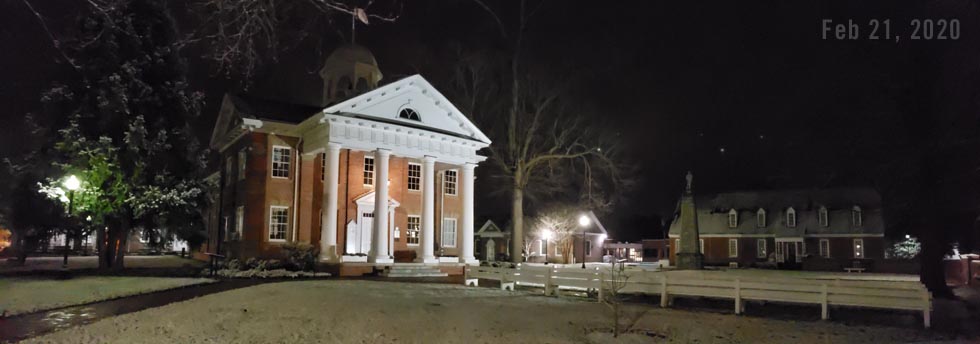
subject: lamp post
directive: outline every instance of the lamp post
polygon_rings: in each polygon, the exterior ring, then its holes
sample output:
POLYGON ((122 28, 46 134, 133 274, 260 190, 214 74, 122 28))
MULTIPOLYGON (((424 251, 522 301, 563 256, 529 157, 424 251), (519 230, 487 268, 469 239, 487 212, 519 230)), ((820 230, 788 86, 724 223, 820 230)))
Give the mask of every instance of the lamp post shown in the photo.
MULTIPOLYGON (((68 191, 68 207, 67 211, 69 220, 69 222, 72 215, 73 199, 74 191, 80 187, 80 181, 75 175, 71 175, 64 181, 63 185, 68 191)), ((63 269, 68 269, 69 244, 69 232, 66 228, 65 233, 64 246, 63 269)))
POLYGON ((586 239, 585 232, 586 228, 591 222, 588 216, 583 214, 578 218, 578 222, 582 230, 582 268, 585 269, 586 267, 586 260, 585 243, 586 239))

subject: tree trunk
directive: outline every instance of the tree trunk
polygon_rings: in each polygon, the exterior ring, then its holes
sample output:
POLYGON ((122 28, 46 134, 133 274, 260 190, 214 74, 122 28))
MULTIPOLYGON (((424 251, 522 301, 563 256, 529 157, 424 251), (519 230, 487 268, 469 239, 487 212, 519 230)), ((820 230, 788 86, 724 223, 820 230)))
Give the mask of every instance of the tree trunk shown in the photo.
POLYGON ((923 237, 920 264, 920 280, 935 296, 944 297, 952 296, 952 292, 946 283, 944 258, 947 246, 944 239, 944 235, 937 233, 943 229, 933 229, 927 231, 923 237))
POLYGON ((118 271, 124 269, 124 259, 131 229, 131 222, 125 218, 120 221, 120 227, 118 233, 117 244, 115 248, 115 254, 114 263, 111 268, 118 271))
POLYGON ((530 252, 523 252, 524 245, 523 242, 524 237, 523 232, 523 191, 519 186, 515 185, 513 189, 512 200, 512 244, 511 248, 512 252, 511 259, 512 263, 519 263, 523 261, 523 257, 530 252))
POLYGON ((97 251, 99 264, 98 267, 100 270, 104 270, 108 269, 110 265, 108 257, 106 254, 108 249, 106 228, 104 225, 100 225, 96 232, 96 242, 94 243, 94 247, 97 251))

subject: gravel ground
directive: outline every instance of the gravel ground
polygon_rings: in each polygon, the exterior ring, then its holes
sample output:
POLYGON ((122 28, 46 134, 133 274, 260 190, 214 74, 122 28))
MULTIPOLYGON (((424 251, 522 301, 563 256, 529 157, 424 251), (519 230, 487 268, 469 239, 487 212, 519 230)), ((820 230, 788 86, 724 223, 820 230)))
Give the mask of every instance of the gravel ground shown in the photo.
POLYGON ((107 319, 29 340, 33 343, 96 343, 113 342, 136 343, 360 343, 568 343, 599 342, 644 343, 893 343, 943 340, 943 335, 909 326, 846 325, 834 322, 784 320, 675 309, 661 309, 655 305, 629 304, 624 319, 631 324, 632 332, 615 340, 609 335, 610 319, 607 307, 586 299, 545 297, 527 291, 507 292, 489 288, 469 288, 455 285, 347 280, 319 280, 267 284, 220 293, 107 319))
POLYGON ((190 285, 212 282, 214 280, 203 278, 172 278, 150 277, 106 277, 84 276, 66 280, 31 278, 0 278, 0 313, 6 312, 7 316, 81 304, 190 285))

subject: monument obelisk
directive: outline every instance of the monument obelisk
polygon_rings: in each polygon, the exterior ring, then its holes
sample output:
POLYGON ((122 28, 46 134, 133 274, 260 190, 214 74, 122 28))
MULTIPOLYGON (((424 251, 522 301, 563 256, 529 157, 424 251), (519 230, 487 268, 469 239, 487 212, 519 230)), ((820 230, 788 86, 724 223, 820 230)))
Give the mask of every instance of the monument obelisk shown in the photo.
POLYGON ((681 198, 680 213, 680 246, 677 252, 677 268, 683 270, 697 270, 703 268, 703 256, 700 250, 697 214, 693 192, 693 174, 688 170, 686 177, 686 188, 681 198))

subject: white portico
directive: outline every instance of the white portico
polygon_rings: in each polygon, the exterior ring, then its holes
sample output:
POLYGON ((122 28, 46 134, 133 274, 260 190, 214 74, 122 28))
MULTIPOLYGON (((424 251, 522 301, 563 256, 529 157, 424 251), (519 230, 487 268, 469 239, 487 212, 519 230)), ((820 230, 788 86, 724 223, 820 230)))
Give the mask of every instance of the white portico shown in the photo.
POLYGON ((416 262, 433 264, 438 262, 434 249, 436 214, 437 166, 449 167, 458 174, 458 195, 460 203, 458 233, 458 262, 468 264, 477 264, 474 254, 474 174, 476 166, 486 158, 477 154, 478 150, 489 145, 491 141, 452 104, 421 76, 414 75, 364 93, 324 109, 318 123, 303 134, 305 150, 325 153, 324 165, 322 226, 320 230, 321 260, 328 262, 342 262, 345 258, 342 251, 366 254, 368 263, 389 264, 394 262, 392 243, 397 234, 392 217, 400 202, 389 197, 388 181, 399 176, 389 175, 389 162, 394 156, 418 161, 421 208, 418 235, 420 251, 416 262), (357 199, 357 219, 346 224, 338 222, 340 159, 342 149, 369 153, 372 157, 373 165, 374 191, 357 199), (346 225, 345 245, 338 249, 338 229, 346 225))

